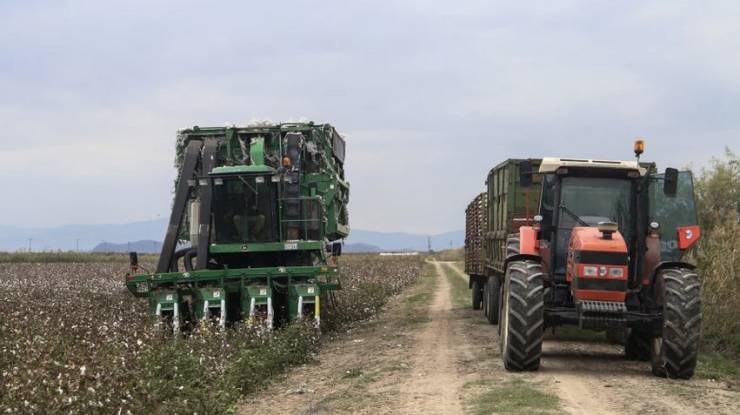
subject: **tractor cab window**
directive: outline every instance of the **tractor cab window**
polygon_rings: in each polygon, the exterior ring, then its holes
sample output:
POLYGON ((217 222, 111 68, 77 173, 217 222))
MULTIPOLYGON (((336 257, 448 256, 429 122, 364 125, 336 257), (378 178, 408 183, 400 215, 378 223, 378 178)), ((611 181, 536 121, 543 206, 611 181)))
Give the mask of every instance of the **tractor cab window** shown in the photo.
POLYGON ((564 177, 561 182, 556 248, 555 269, 555 274, 565 274, 566 256, 572 229, 577 226, 596 226, 599 222, 606 221, 618 223, 620 233, 629 241, 631 230, 630 226, 632 182, 626 179, 610 178, 578 177, 564 177))
POLYGON ((698 222, 694 197, 693 180, 691 172, 687 171, 678 172, 677 191, 674 195, 664 193, 663 186, 664 174, 655 174, 650 176, 649 198, 649 222, 656 222, 660 225, 661 261, 679 261, 682 254, 678 246, 678 240, 677 227, 696 225, 698 222))
POLYGON ((278 240, 276 233, 274 196, 275 184, 265 177, 238 176, 234 178, 222 179, 214 179, 213 221, 215 234, 214 243, 230 243, 269 242, 278 240))

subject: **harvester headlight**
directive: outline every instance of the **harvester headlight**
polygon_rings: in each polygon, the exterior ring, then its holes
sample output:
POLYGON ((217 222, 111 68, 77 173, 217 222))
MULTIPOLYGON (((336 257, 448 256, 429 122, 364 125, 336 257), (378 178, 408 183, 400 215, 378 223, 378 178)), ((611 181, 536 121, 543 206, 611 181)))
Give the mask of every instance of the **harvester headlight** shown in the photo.
POLYGON ((617 267, 613 268, 609 268, 609 276, 613 278, 622 278, 624 275, 624 269, 620 267, 617 267))
POLYGON ((259 184, 262 183, 264 183, 264 177, 260 176, 259 176, 255 178, 255 182, 259 184))
POLYGON ((589 277, 593 277, 598 276, 598 267, 594 266, 584 266, 583 269, 583 275, 589 277))

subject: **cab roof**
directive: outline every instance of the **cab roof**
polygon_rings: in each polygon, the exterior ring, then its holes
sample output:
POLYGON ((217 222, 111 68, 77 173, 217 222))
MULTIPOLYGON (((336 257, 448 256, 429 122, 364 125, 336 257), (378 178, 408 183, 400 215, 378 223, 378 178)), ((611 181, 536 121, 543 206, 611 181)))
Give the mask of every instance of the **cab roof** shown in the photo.
POLYGON ((622 170, 630 170, 639 172, 640 176, 647 175, 647 170, 636 161, 607 160, 587 159, 564 158, 544 157, 540 165, 539 173, 555 173, 559 167, 565 167, 590 168, 599 169, 622 170))

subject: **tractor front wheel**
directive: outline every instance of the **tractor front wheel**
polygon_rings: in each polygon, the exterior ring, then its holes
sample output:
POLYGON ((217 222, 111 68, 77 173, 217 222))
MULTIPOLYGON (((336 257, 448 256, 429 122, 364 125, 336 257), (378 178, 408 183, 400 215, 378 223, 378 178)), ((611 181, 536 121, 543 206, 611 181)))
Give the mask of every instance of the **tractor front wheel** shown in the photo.
POLYGON ((512 371, 530 371, 539 369, 544 331, 544 323, 543 274, 541 265, 537 262, 529 260, 511 261, 507 268, 504 284, 501 330, 501 351, 505 369, 512 371))
POLYGON ((694 271, 686 268, 670 268, 659 271, 654 285, 656 302, 663 307, 663 323, 661 336, 652 338, 650 350, 652 369, 654 375, 662 377, 688 379, 693 376, 697 360, 699 342, 701 327, 701 311, 700 284, 698 276, 694 271))

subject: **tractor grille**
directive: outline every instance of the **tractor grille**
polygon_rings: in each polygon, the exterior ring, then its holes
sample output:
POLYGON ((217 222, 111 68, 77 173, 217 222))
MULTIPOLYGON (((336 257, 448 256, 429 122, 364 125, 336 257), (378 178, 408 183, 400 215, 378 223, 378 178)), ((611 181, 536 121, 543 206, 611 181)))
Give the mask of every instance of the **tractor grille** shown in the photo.
POLYGON ((578 309, 581 314, 586 313, 610 313, 625 313, 627 310, 626 306, 624 302, 604 301, 583 300, 578 302, 578 309))
POLYGON ((583 329, 604 329, 625 327, 626 323, 624 313, 628 312, 624 302, 597 301, 587 300, 583 301, 579 301, 577 306, 579 313, 579 327, 583 329))

